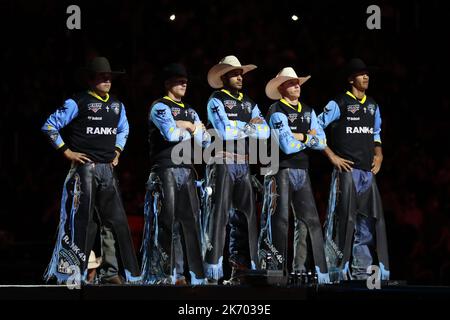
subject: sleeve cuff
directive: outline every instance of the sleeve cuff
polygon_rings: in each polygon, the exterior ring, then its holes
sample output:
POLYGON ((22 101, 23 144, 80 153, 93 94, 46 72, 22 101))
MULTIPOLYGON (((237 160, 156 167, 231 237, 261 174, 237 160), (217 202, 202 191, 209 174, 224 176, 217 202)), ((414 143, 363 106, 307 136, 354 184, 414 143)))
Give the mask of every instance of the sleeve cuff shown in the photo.
POLYGON ((120 153, 124 150, 119 147, 120 146, 115 146, 115 151, 118 151, 120 153))
POLYGON ((196 127, 193 133, 191 134, 194 136, 197 134, 200 129, 200 126, 196 126, 196 127))
POLYGON ((383 146, 382 145, 381 141, 375 141, 374 143, 376 148, 378 146, 379 147, 383 146))
POLYGON ((63 153, 68 149, 68 146, 66 144, 62 144, 64 145, 57 147, 57 150, 63 153))
POLYGON ((305 144, 308 142, 309 138, 308 134, 303 134, 304 139, 301 141, 304 145, 305 144))

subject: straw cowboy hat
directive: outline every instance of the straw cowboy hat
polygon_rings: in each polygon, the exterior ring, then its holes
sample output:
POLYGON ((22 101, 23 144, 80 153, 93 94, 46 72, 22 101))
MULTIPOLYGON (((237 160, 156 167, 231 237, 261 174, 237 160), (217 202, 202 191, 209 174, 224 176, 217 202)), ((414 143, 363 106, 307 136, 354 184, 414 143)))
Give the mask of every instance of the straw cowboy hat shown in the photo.
POLYGON ((257 68, 257 66, 252 64, 248 65, 241 65, 240 61, 235 56, 231 55, 224 58, 217 64, 212 67, 209 71, 207 77, 209 85, 213 88, 217 89, 223 87, 223 83, 220 77, 228 72, 234 70, 239 69, 243 70, 243 74, 244 74, 257 68))
POLYGON ((279 72, 276 77, 270 80, 267 84, 265 90, 266 94, 270 99, 277 100, 281 99, 282 97, 278 89, 279 86, 285 82, 292 79, 298 79, 300 86, 306 82, 311 76, 309 75, 305 77, 298 77, 294 69, 290 67, 286 67, 279 72))

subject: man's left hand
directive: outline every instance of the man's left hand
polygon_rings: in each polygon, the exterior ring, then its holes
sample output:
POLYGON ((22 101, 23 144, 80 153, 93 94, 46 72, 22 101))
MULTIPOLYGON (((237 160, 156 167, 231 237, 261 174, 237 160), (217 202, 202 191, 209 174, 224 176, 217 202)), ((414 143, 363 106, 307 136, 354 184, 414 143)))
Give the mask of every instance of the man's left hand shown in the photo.
POLYGON ((262 118, 258 117, 254 117, 256 118, 252 118, 250 121, 250 123, 255 124, 262 124, 264 122, 262 118))

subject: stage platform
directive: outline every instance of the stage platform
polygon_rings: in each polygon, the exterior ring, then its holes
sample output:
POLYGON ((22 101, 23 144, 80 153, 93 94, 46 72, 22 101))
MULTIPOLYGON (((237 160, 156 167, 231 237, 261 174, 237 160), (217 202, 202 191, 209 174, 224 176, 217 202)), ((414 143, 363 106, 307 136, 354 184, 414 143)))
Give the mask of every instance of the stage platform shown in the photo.
POLYGON ((66 286, 48 285, 0 285, 0 300, 141 300, 166 301, 208 301, 212 302, 217 301, 287 301, 348 300, 356 299, 383 300, 409 300, 450 299, 450 287, 436 286, 414 286, 406 285, 399 282, 391 281, 382 285, 381 289, 368 289, 364 283, 344 283, 336 285, 330 285, 303 287, 251 286, 186 286, 182 287, 168 286, 134 285, 93 285, 83 286, 79 289, 70 289, 66 286))

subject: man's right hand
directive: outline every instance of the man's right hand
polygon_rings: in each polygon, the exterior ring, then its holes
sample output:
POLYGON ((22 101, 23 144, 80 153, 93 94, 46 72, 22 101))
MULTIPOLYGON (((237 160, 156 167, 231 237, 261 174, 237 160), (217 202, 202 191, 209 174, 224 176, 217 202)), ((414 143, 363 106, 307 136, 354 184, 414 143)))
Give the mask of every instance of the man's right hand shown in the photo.
POLYGON ((292 133, 293 137, 297 140, 299 141, 303 141, 305 138, 303 133, 292 133))
POLYGON ((67 159, 76 163, 80 163, 83 164, 86 162, 92 162, 92 160, 88 158, 86 154, 77 152, 74 152, 69 149, 67 149, 64 151, 64 155, 67 159))
POLYGON ((191 133, 193 133, 195 131, 196 127, 194 124, 188 121, 178 120, 176 123, 177 127, 182 128, 187 130, 191 133))
POLYGON ((338 156, 339 155, 334 154, 333 155, 329 155, 329 158, 331 162, 341 173, 343 170, 347 172, 352 171, 352 166, 354 163, 353 161, 347 160, 338 156))

